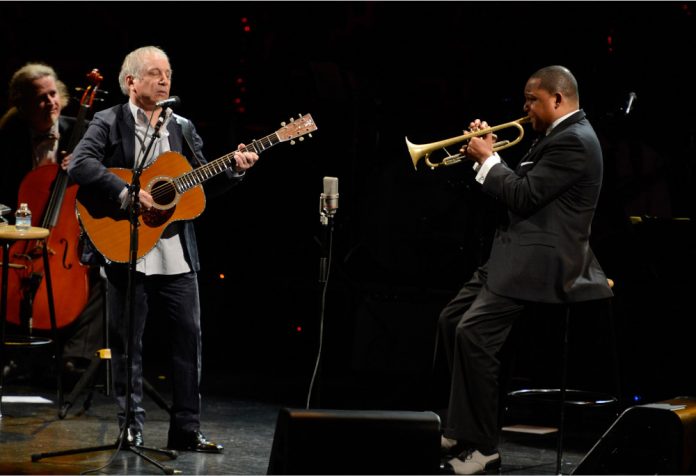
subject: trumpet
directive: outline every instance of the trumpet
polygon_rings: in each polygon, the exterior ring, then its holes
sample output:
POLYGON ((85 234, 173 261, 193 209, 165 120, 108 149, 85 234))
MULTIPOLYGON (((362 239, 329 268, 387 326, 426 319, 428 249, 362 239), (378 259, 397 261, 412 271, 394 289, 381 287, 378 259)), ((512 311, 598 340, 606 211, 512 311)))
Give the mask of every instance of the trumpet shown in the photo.
POLYGON ((474 137, 478 137, 504 129, 512 127, 518 129, 518 136, 513 140, 506 140, 498 141, 493 144, 493 151, 496 152, 515 145, 521 141, 524 135, 524 131, 522 124, 528 123, 531 119, 527 116, 516 120, 495 126, 471 132, 458 136, 436 142, 425 144, 413 144, 405 137, 407 147, 411 156, 414 167, 417 170, 417 163, 423 158, 425 158, 425 163, 432 169, 442 166, 448 166, 456 164, 460 162, 464 159, 464 154, 449 154, 444 148, 451 145, 467 141, 474 137), (448 156, 439 162, 432 162, 429 157, 436 149, 444 149, 448 156))

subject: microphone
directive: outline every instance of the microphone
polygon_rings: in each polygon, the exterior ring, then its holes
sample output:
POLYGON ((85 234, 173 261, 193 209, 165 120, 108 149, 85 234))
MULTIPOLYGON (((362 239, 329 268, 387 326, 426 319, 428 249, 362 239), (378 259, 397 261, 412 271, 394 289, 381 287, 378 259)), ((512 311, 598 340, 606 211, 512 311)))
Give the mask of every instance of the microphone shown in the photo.
POLYGON ((330 217, 334 215, 338 209, 338 201, 339 197, 338 188, 338 178, 334 177, 323 177, 323 192, 320 196, 320 220, 323 225, 328 225, 330 217))
POLYGON ((172 96, 167 99, 158 101, 156 102, 156 106, 162 108, 171 107, 173 108, 178 106, 182 103, 181 102, 180 98, 177 96, 172 96))
POLYGON ((635 92, 631 92, 629 93, 629 97, 624 114, 626 115, 630 114, 634 102, 637 98, 637 96, 635 92))

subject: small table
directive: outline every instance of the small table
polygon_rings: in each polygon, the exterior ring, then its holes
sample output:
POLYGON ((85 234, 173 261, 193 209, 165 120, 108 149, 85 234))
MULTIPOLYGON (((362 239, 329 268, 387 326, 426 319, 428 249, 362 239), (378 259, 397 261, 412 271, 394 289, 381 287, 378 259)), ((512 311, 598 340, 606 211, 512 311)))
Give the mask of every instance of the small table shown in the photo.
MULTIPOLYGON (((2 416, 3 372, 5 361, 5 325, 7 317, 8 281, 11 256, 9 252, 11 245, 18 241, 25 240, 45 240, 49 235, 49 229, 38 227, 31 227, 27 230, 18 230, 14 225, 0 225, 0 243, 3 249, 2 262, 2 287, 0 299, 0 418, 2 416)), ((47 247, 43 245, 43 258, 52 335, 57 351, 56 358, 60 361, 60 350, 57 337, 55 313, 47 247)), ((58 371, 58 389, 59 401, 62 397, 60 371, 58 371)))

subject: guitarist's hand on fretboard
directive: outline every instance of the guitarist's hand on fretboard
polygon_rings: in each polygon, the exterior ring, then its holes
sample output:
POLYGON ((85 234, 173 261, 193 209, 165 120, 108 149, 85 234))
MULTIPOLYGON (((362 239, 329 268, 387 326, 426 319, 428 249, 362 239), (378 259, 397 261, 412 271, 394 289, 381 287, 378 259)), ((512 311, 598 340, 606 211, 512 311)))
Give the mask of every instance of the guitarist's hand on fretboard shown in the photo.
POLYGON ((259 158, 258 154, 255 152, 247 150, 245 144, 241 143, 238 147, 238 150, 234 152, 234 159, 236 163, 234 168, 236 172, 240 174, 252 167, 259 158))

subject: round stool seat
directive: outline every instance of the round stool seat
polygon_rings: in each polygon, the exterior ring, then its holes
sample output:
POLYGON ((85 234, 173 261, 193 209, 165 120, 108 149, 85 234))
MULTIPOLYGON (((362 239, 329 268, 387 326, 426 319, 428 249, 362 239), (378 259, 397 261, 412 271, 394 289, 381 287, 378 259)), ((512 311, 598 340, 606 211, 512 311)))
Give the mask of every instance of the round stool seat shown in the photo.
MULTIPOLYGON (((565 403, 570 405, 589 406, 603 406, 618 403, 618 398, 612 395, 597 392, 582 390, 566 389, 566 394, 565 403)), ((542 402, 556 403, 560 401, 561 389, 545 388, 540 389, 524 389, 513 391, 508 393, 509 397, 514 397, 527 399, 531 399, 542 402)))
POLYGON ((0 240, 10 241, 15 240, 30 240, 46 238, 49 234, 49 230, 41 227, 31 227, 27 230, 19 230, 13 225, 0 226, 0 240))
POLYGON ((30 347, 43 345, 52 343, 51 339, 46 337, 26 336, 21 335, 15 336, 10 335, 6 337, 5 344, 8 347, 30 347))

